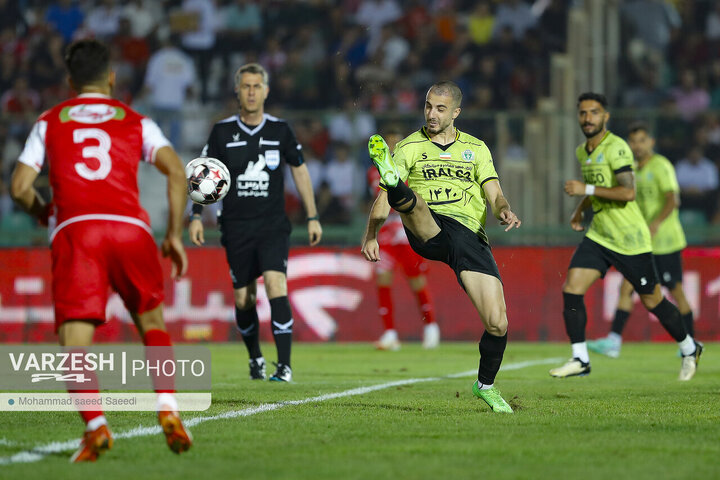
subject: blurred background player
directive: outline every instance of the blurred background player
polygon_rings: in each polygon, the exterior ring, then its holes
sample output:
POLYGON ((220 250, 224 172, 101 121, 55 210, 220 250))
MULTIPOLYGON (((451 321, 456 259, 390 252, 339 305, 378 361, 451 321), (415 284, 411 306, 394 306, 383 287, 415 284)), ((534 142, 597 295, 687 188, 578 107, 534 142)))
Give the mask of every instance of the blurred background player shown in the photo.
MULTIPOLYGON (((187 269, 187 259, 181 239, 183 211, 186 203, 186 183, 183 165, 171 145, 153 121, 140 115, 121 102, 110 97, 115 83, 115 74, 110 68, 110 52, 106 46, 94 40, 80 40, 68 46, 65 59, 70 85, 79 95, 44 112, 35 123, 13 173, 11 189, 13 198, 25 211, 51 226, 52 286, 56 326, 61 346, 82 347, 91 345, 96 327, 104 323, 109 287, 117 291, 128 309, 146 346, 169 347, 172 343, 163 320, 163 278, 148 215, 139 202, 137 175, 140 159, 151 163, 168 178, 168 222, 161 252, 172 260, 174 279, 184 275, 187 269), (49 167, 53 198, 51 206, 43 200, 32 185, 46 160, 49 167)), ((70 461, 95 461, 99 454, 112 447, 113 440, 102 410, 79 412, 87 426, 80 447, 70 461)), ((172 390, 159 390, 158 385, 158 418, 171 449, 178 453, 191 447, 191 438, 179 419, 177 403, 172 390)), ((69 393, 98 394, 96 378, 93 391, 68 383, 69 393)))
POLYGON ((494 412, 513 413, 512 409, 494 385, 507 344, 507 318, 503 287, 497 265, 492 255, 484 227, 488 205, 500 223, 507 226, 506 231, 520 226, 521 221, 512 211, 502 192, 489 149, 482 141, 455 128, 454 121, 461 112, 462 92, 454 82, 442 81, 432 85, 427 93, 424 109, 425 125, 396 145, 393 158, 382 136, 374 135, 369 139, 369 153, 382 178, 381 190, 372 206, 363 240, 362 251, 367 260, 376 262, 380 260, 377 234, 392 208, 399 213, 410 244, 414 251, 426 258, 449 264, 477 311, 485 329, 479 344, 480 358, 477 381, 472 386, 473 394, 486 402, 494 412))
MULTIPOLYGON (((693 314, 682 287, 682 251, 687 245, 683 229, 679 219, 679 188, 673 165, 667 158, 654 152, 655 139, 651 136, 648 127, 644 124, 634 124, 629 128, 628 142, 636 162, 636 200, 643 216, 648 225, 652 239, 653 260, 662 286, 668 288, 676 302, 688 334, 694 337, 694 327, 693 314)), ((622 340, 622 332, 633 309, 632 286, 625 278, 620 289, 620 295, 611 330, 607 337, 588 342, 588 349, 615 358, 619 357, 622 340)))
MULTIPOLYGON (((393 272, 397 264, 401 267, 416 298, 424 322, 423 339, 423 348, 430 349, 439 346, 440 334, 431 297, 427 285, 425 273, 428 269, 427 262, 411 249, 399 215, 392 210, 378 234, 378 240, 380 251, 380 260, 375 264, 375 275, 378 292, 379 313, 385 330, 380 339, 376 343, 376 347, 381 350, 399 350, 400 343, 394 323, 392 294, 393 272)), ((399 126, 391 125, 384 129, 383 135, 392 155, 396 144, 405 137, 399 126)), ((367 172, 369 186, 375 197, 379 192, 380 175, 373 165, 367 172)))
MULTIPOLYGON (((300 144, 286 121, 264 113, 264 104, 269 92, 269 77, 267 71, 256 62, 240 66, 235 75, 235 90, 240 107, 239 113, 215 123, 201 155, 216 158, 226 165, 231 175, 230 189, 223 201, 219 223, 233 285, 236 310, 236 321, 249 354, 250 378, 261 380, 266 378, 266 364, 259 345, 259 321, 256 308, 257 278, 262 274, 271 310, 271 327, 277 350, 277 368, 269 380, 289 382, 292 378, 291 359, 292 330, 294 322, 288 296, 286 272, 289 254, 290 223, 285 210, 284 193, 284 168, 287 163, 306 210, 309 243, 312 247, 320 242, 322 234, 309 172, 304 160, 300 144)), ((191 241, 198 246, 204 244, 204 228, 202 224, 202 205, 193 204, 189 232, 191 241)))
POLYGON ((571 218, 571 227, 576 231, 584 231, 582 223, 585 208, 592 207, 594 215, 587 233, 573 255, 563 287, 563 314, 566 330, 571 343, 573 357, 563 365, 550 370, 550 375, 559 378, 588 375, 591 370, 587 344, 585 340, 586 316, 584 295, 593 283, 604 276, 610 266, 614 266, 633 286, 638 293, 644 306, 658 318, 661 324, 678 343, 683 354, 679 380, 688 381, 694 376, 702 348, 687 332, 677 308, 663 296, 653 262, 650 231, 635 200, 636 195, 632 153, 624 140, 608 131, 606 127, 610 115, 607 109, 607 98, 602 94, 587 92, 578 96, 577 111, 579 125, 587 141, 576 148, 576 156, 581 166, 584 181, 570 180, 565 183, 564 190, 568 195, 582 197, 571 218))

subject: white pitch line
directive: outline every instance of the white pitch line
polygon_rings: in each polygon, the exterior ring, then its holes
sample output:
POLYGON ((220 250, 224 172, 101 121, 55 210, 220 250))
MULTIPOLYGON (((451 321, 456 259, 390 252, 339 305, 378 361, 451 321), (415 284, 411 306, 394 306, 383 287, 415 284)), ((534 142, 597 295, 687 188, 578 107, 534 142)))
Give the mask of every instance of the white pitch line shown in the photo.
MULTIPOLYGON (((389 382, 301 399, 260 405, 239 410, 225 412, 217 415, 193 417, 183 421, 187 427, 192 427, 208 421, 250 416, 280 409, 284 407, 323 402, 329 400, 346 397, 361 395, 398 386, 444 380, 451 378, 458 378, 476 375, 477 370, 470 370, 444 376, 406 379, 389 382)), ((39 461, 49 454, 77 449, 81 440, 75 439, 62 442, 52 442, 42 445, 5 457, 0 457, 0 465, 6 465, 39 461)), ((140 426, 128 431, 113 433, 115 439, 133 438, 160 434, 162 429, 158 426, 147 427, 140 426)), ((501 371, 516 370, 528 367, 546 364, 555 363, 562 360, 562 358, 550 358, 539 360, 527 361, 508 364, 501 367, 501 371)))

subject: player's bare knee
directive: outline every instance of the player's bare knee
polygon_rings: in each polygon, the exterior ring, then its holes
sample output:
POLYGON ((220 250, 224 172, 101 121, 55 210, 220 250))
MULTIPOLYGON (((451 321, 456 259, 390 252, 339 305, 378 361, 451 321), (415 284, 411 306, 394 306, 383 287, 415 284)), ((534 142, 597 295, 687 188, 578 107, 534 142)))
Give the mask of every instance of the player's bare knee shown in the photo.
POLYGON ((506 314, 506 310, 503 306, 503 308, 499 308, 492 312, 487 318, 485 323, 485 327, 488 333, 495 336, 504 336, 507 331, 508 323, 506 314))
POLYGON ((654 292, 650 294, 641 294, 640 297, 641 301, 647 310, 652 310, 656 307, 662 302, 663 298, 662 294, 658 292, 654 292))
POLYGON ((237 295, 236 293, 235 299, 235 303, 236 307, 240 310, 247 310, 255 307, 256 303, 256 294, 251 294, 237 295))

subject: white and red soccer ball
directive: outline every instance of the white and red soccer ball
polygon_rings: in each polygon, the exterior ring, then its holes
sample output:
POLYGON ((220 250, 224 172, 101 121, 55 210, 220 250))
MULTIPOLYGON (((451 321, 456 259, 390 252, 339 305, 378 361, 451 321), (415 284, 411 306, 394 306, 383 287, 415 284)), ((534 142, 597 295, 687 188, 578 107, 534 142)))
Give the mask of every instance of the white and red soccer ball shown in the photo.
POLYGON ((186 166, 185 170, 187 181, 188 195, 194 203, 205 205, 211 204, 223 199, 228 192, 230 185, 230 174, 226 166, 217 159, 210 157, 198 157, 189 162, 186 166))

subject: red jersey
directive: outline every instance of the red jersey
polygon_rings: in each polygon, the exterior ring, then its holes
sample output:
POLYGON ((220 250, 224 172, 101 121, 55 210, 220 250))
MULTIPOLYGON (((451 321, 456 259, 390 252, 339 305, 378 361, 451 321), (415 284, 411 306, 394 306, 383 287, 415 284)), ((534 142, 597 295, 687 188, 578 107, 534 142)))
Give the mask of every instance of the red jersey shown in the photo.
MULTIPOLYGON (((383 248, 383 245, 409 245, 400 216, 392 209, 387 219, 381 228, 378 234, 378 242, 381 249, 383 248)), ((367 177, 369 188, 376 197, 380 190, 379 186, 380 180, 380 175, 375 167, 370 167, 367 172, 367 177)))
POLYGON ((51 242, 59 230, 72 223, 88 220, 118 221, 139 225, 152 234, 148 215, 140 204, 137 177, 139 161, 153 162, 159 149, 170 144, 157 125, 118 100, 99 94, 83 94, 59 104, 42 114, 33 127, 18 161, 40 170, 47 158, 50 184, 53 192, 53 212, 49 224, 51 228, 51 242))

